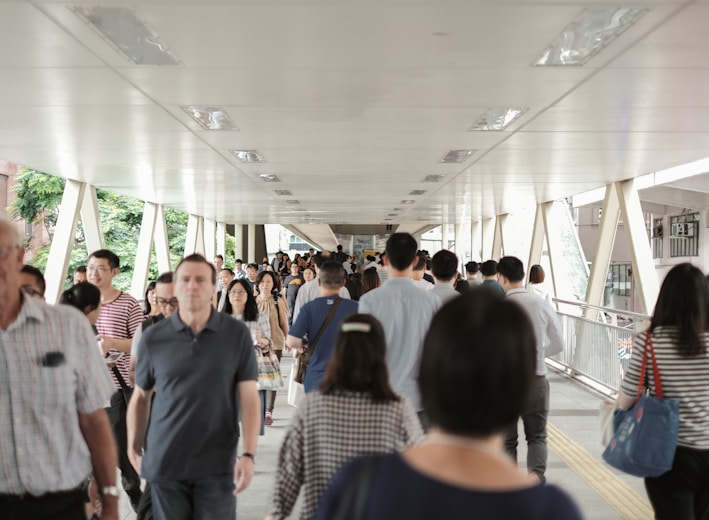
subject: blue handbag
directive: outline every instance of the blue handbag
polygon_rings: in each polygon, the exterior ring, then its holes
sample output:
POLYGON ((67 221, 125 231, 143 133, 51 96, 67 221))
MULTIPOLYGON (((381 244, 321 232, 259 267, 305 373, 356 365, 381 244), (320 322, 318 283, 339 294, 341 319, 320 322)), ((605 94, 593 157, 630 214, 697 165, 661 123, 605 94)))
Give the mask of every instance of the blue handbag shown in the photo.
POLYGON ((648 331, 644 348, 638 391, 638 397, 633 405, 626 410, 620 409, 616 410, 613 417, 614 433, 602 456, 609 465, 623 472, 640 477, 658 477, 672 468, 677 442, 679 411, 679 403, 676 399, 664 399, 661 381, 652 343, 650 330, 648 331), (648 386, 646 382, 646 374, 648 350, 652 364, 655 392, 655 396, 647 395, 648 386))

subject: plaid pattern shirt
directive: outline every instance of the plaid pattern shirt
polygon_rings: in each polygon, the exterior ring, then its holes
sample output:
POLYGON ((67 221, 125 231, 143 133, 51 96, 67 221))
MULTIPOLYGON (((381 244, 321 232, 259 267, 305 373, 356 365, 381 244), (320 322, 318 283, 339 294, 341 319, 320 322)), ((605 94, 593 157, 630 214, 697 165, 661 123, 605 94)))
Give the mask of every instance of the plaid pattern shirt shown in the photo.
POLYGON ((410 402, 402 397, 400 401, 374 402, 368 394, 352 392, 341 392, 335 395, 323 395, 318 390, 308 394, 298 410, 282 443, 278 461, 272 510, 277 519, 285 518, 290 514, 302 486, 305 496, 300 518, 308 519, 313 517, 320 499, 331 477, 343 463, 360 454, 385 453, 398 450, 421 441, 423 434, 419 420, 410 402))
POLYGON ((79 427, 78 414, 93 412, 106 406, 113 390, 101 353, 87 319, 70 306, 51 306, 32 298, 23 297, 21 310, 16 320, 4 331, 0 330, 0 494, 39 494, 76 489, 92 471, 89 451, 79 427))

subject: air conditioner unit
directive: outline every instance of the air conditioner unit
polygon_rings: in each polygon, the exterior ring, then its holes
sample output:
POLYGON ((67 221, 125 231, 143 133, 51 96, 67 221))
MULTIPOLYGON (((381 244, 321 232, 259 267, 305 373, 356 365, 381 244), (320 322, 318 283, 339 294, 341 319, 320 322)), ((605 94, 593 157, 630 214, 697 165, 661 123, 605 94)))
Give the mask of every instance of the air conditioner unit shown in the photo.
POLYGON ((689 237, 695 235, 695 228, 694 223, 673 223, 671 227, 671 237, 689 237))

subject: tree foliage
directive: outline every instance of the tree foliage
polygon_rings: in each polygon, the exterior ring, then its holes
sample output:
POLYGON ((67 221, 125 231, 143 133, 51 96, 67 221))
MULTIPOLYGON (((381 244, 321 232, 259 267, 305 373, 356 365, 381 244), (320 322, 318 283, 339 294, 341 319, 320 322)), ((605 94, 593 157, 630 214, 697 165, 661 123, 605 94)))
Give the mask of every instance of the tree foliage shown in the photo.
MULTIPOLYGON (((120 272, 114 280, 114 285, 121 290, 129 290, 133 274, 134 264, 143 216, 144 202, 137 199, 103 190, 97 188, 97 196, 100 219, 106 247, 116 253, 121 260, 120 272)), ((18 196, 11 208, 12 216, 45 226, 51 237, 57 220, 59 208, 64 191, 65 179, 34 170, 26 169, 20 172, 14 190, 18 196)), ((173 268, 182 257, 187 227, 188 215, 182 212, 166 208, 165 213, 171 262, 173 268)), ((66 285, 71 284, 72 274, 76 267, 86 264, 88 255, 82 227, 79 222, 70 259, 66 285)), ((48 260, 50 245, 45 245, 34 249, 33 265, 44 271, 48 260)), ((157 261, 153 252, 151 259, 148 278, 154 281, 159 275, 157 261)))

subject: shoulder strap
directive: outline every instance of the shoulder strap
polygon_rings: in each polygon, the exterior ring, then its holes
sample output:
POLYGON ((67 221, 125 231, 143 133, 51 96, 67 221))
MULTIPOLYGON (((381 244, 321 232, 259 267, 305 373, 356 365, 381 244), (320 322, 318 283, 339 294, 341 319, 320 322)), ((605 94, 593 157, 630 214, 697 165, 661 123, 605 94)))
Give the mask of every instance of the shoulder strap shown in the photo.
MULTIPOLYGON (((643 355, 641 365, 641 369, 639 377, 638 390, 635 402, 636 404, 644 390, 648 388, 646 379, 647 359, 648 350, 652 348, 651 333, 649 329, 646 334, 646 337, 643 349, 643 355)), ((653 353, 653 360, 654 358, 654 351, 653 353)))
POLYGON ((311 352, 311 356, 322 334, 326 329, 328 325, 332 319, 337 308, 343 299, 338 296, 328 314, 325 320, 321 326, 313 340, 309 343, 308 348, 311 352))
POLYGON ((663 398, 663 390, 659 372, 659 369, 655 355, 652 341, 650 338, 650 341, 646 343, 646 348, 649 348, 651 359, 652 366, 653 370, 653 377, 655 389, 655 396, 659 398, 663 398))

